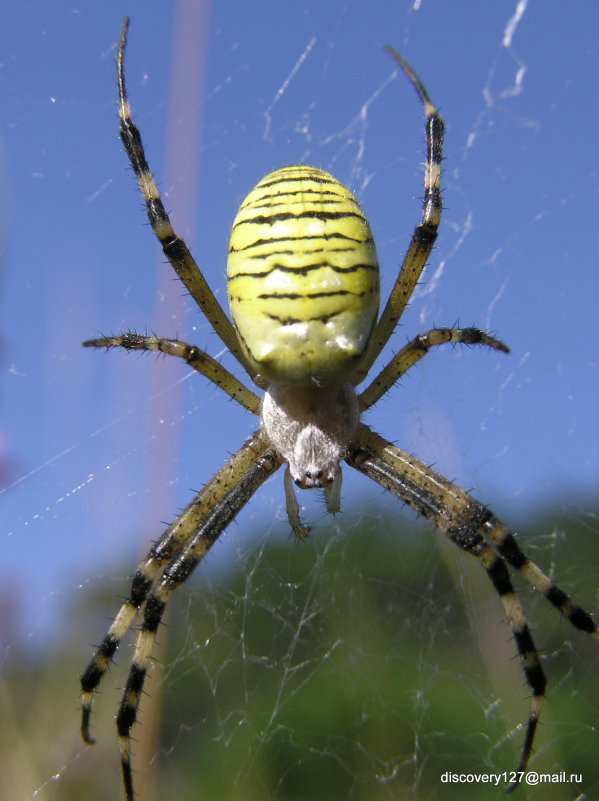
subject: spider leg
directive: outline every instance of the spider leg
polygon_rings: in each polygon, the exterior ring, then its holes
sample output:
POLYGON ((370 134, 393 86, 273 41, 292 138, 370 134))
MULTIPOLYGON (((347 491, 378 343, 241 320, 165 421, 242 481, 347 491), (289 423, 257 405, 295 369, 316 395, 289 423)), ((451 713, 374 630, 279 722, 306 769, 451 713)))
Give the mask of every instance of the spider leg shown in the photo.
MULTIPOLYGON (((546 685, 546 678, 525 615, 510 578, 506 562, 518 570, 534 586, 540 589, 552 604, 565 614, 574 627, 598 637, 598 630, 590 614, 576 604, 535 565, 527 559, 517 546, 513 535, 494 517, 490 511, 464 491, 413 457, 397 448, 362 424, 346 458, 348 464, 373 479, 429 520, 463 550, 471 553, 479 559, 500 598, 519 653, 525 678, 532 691, 531 706, 517 774, 525 771, 530 757, 546 685)), ((507 790, 512 790, 518 785, 518 778, 507 790)))
POLYGON ((121 607, 108 631, 93 656, 81 677, 81 702, 82 708, 81 731, 83 740, 89 744, 94 742, 90 732, 90 726, 93 696, 110 664, 120 643, 132 624, 139 610, 145 602, 152 588, 168 563, 179 555, 190 539, 209 516, 212 508, 216 506, 221 508, 229 496, 239 490, 240 480, 250 473, 258 461, 265 460, 269 453, 268 446, 261 431, 258 431, 223 467, 176 518, 138 566, 134 575, 129 596, 121 607))
POLYGON ((153 230, 161 245, 166 256, 173 268, 220 338, 252 378, 256 378, 256 372, 247 361, 243 353, 234 328, 209 286, 184 241, 174 232, 146 158, 140 133, 132 119, 125 81, 124 66, 129 21, 126 17, 122 25, 117 58, 117 78, 119 97, 120 136, 135 174, 145 202, 148 218, 153 230))
POLYGON ((300 540, 305 538, 309 535, 310 529, 301 519, 300 514, 300 508, 298 503, 290 470, 288 464, 284 473, 284 491, 286 506, 286 514, 293 534, 300 540))
POLYGON ((599 629, 590 614, 574 601, 543 572, 541 568, 528 558, 519 547, 514 536, 505 525, 490 514, 483 527, 485 536, 492 541, 498 553, 535 589, 541 592, 545 597, 559 612, 565 616, 574 627, 589 634, 599 640, 599 629))
MULTIPOLYGON (((255 449, 251 465, 239 464, 231 471, 230 480, 234 483, 216 505, 208 510, 202 504, 202 514, 191 517, 185 524, 187 535, 184 544, 172 558, 145 599, 143 610, 143 621, 140 628, 128 677, 117 716, 117 726, 120 748, 122 769, 127 801, 134 801, 134 794, 130 747, 130 732, 137 719, 137 713, 145 679, 150 665, 152 648, 167 603, 171 595, 191 574, 226 527, 268 477, 278 469, 282 461, 262 438, 261 449, 255 449)), ((254 441, 262 436, 259 432, 254 441)))
POLYGON ((140 350, 157 351, 183 359, 189 366, 207 378, 220 388, 241 405, 254 414, 259 414, 261 402, 260 398, 256 395, 212 357, 197 347, 175 339, 159 338, 155 336, 142 335, 132 332, 126 332, 115 336, 95 338, 82 343, 84 347, 103 347, 107 348, 119 347, 128 350, 140 350))
POLYGON ((447 343, 462 343, 468 345, 484 345, 508 353, 509 349, 505 344, 477 328, 470 327, 462 329, 456 328, 435 328, 417 336, 403 347, 373 380, 365 390, 359 395, 360 405, 363 410, 370 408, 416 363, 422 358, 434 347, 447 343))
POLYGON ((324 487, 324 493, 326 504, 327 512, 334 515, 340 512, 341 506, 342 473, 340 469, 335 476, 331 484, 324 487))
POLYGON ((444 123, 420 79, 406 61, 392 48, 387 45, 386 50, 413 85, 422 103, 426 119, 425 125, 427 148, 424 181, 425 189, 421 222, 414 230, 411 241, 402 263, 400 270, 385 307, 373 331, 367 351, 352 379, 354 385, 361 383, 392 334, 407 305, 429 257, 436 239, 442 211, 441 186, 441 166, 444 131, 444 123))

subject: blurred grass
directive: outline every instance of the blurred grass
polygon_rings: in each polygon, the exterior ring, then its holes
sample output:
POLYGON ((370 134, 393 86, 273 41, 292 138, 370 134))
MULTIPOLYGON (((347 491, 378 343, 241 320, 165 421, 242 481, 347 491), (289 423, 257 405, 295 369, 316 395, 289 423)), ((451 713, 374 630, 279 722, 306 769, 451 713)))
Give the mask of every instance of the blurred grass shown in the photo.
MULTIPOLYGON (((509 772, 517 763, 529 703, 513 645, 493 589, 474 559, 465 557, 438 535, 403 518, 382 519, 375 512, 319 529, 306 545, 272 535, 259 543, 251 538, 226 576, 212 576, 209 563, 175 596, 169 616, 166 651, 155 671, 135 734, 134 757, 140 801, 157 798, 300 801, 419 799, 500 799, 504 790, 478 784, 447 785, 439 781, 443 772, 509 772), (159 704, 160 739, 147 758, 142 751, 151 700, 159 704), (155 766, 158 786, 154 791, 147 761, 155 766)), ((89 608, 76 609, 48 658, 15 649, 6 653, 0 676, 1 749, 0 798, 13 801, 35 798, 44 801, 107 801, 122 797, 113 719, 131 650, 124 646, 96 701, 95 732, 99 742, 92 750, 84 747, 78 738, 77 677, 89 656, 87 622, 105 609, 116 610, 114 584, 100 596, 88 595, 89 608)), ((570 629, 545 602, 518 582, 549 677, 548 696, 531 769, 583 773, 583 785, 551 784, 551 800, 599 797, 599 697, 597 692, 598 644, 570 629)), ((559 583, 592 611, 596 609, 599 524, 596 515, 567 519, 536 519, 521 528, 529 555, 549 571, 555 563, 559 583)), ((515 799, 546 799, 547 787, 519 788, 515 799)))

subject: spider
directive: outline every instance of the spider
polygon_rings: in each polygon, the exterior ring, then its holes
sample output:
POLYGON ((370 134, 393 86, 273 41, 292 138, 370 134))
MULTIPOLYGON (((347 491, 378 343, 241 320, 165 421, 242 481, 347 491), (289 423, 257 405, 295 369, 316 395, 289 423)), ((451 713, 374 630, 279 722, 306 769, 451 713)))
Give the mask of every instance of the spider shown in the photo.
POLYGON ((477 328, 434 328, 411 339, 361 391, 356 391, 394 331, 422 273, 436 239, 441 215, 441 167, 444 124, 420 79, 406 61, 390 46, 385 49, 416 91, 424 110, 427 148, 422 219, 416 227, 389 298, 379 317, 379 267, 369 225, 352 193, 324 170, 301 165, 284 167, 264 177, 242 203, 232 228, 227 271, 231 322, 219 304, 183 240, 175 234, 148 165, 139 131, 132 119, 125 83, 124 62, 129 22, 123 21, 117 57, 120 135, 144 199, 150 224, 175 272, 223 342, 263 394, 262 399, 207 353, 185 342, 129 332, 85 341, 84 346, 161 352, 179 358, 260 419, 259 428, 178 515, 137 567, 129 594, 82 676, 82 738, 91 745, 90 721, 93 696, 120 643, 140 612, 142 620, 116 721, 126 801, 134 801, 130 741, 158 627, 171 594, 186 580, 227 526, 262 484, 284 464, 284 491, 287 515, 293 534, 302 539, 309 531, 300 518, 294 487, 323 489, 328 513, 340 510, 341 461, 369 477, 420 513, 463 550, 478 558, 498 595, 513 635, 532 698, 516 776, 527 769, 546 685, 545 675, 521 604, 508 571, 513 568, 577 628, 599 639, 599 631, 590 614, 578 605, 520 550, 513 533, 487 508, 450 481, 371 430, 359 419, 416 363, 432 349, 446 343, 481 345, 508 353, 507 345, 477 328))

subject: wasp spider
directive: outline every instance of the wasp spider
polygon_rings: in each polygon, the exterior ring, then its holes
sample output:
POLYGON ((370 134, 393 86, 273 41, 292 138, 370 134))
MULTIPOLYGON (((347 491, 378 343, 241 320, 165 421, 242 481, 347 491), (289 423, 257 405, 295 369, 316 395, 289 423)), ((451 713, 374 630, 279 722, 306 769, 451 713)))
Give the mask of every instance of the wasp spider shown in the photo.
POLYGON ((146 160, 140 134, 132 119, 125 86, 124 59, 128 28, 126 19, 121 32, 117 63, 121 138, 143 194, 149 221, 171 265, 216 332, 264 396, 258 396, 208 354, 182 341, 128 333, 85 341, 84 346, 159 351, 179 358, 261 419, 257 431, 190 502, 151 549, 135 571, 129 595, 82 676, 82 738, 89 744, 92 698, 125 633, 140 612, 142 621, 117 718, 117 726, 126 799, 134 801, 130 741, 155 638, 169 596, 187 579, 232 519, 266 480, 283 464, 287 516, 294 534, 301 538, 306 534, 293 488, 323 488, 329 513, 340 510, 341 461, 369 477, 424 516, 460 548, 479 559, 501 601, 532 696, 518 772, 527 768, 546 684, 538 653, 508 571, 511 566, 577 628, 599 638, 593 619, 521 552, 513 534, 481 503, 412 456, 397 448, 360 421, 361 414, 375 404, 413 365, 434 348, 445 343, 479 344, 508 353, 506 345, 477 328, 435 328, 410 340, 362 390, 357 390, 392 334, 423 271, 437 235, 442 208, 440 182, 444 123, 418 76, 398 53, 388 46, 387 51, 415 89, 424 108, 427 149, 422 219, 415 229, 393 289, 379 317, 379 267, 369 225, 352 193, 324 170, 301 165, 285 167, 265 176, 243 202, 233 225, 226 273, 232 323, 220 306, 183 240, 175 234, 146 160))

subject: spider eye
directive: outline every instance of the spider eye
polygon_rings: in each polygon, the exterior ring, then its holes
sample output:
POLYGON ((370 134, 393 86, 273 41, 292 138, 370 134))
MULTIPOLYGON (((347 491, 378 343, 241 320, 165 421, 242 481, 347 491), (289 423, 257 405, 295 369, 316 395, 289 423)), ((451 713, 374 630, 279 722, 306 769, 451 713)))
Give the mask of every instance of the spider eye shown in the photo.
POLYGON ((295 484, 302 489, 325 488, 331 485, 335 477, 336 471, 332 470, 319 469, 317 470, 306 470, 297 477, 293 479, 295 484))

